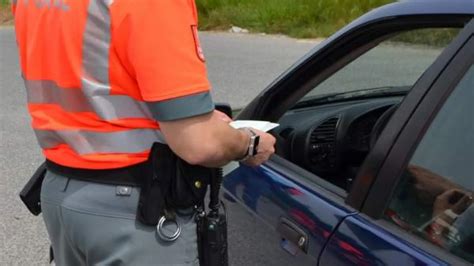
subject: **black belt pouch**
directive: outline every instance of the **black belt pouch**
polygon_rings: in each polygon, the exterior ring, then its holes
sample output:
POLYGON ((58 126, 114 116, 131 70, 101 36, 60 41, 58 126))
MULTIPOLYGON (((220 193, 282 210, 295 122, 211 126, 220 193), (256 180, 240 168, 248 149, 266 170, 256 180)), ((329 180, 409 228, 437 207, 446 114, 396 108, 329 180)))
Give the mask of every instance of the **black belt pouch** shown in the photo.
POLYGON ((41 188, 42 183, 46 174, 46 163, 42 163, 36 171, 21 191, 19 195, 21 199, 31 213, 36 216, 40 214, 41 212, 40 196, 41 188))
POLYGON ((154 143, 150 152, 150 156, 148 162, 147 172, 141 175, 142 182, 139 203, 137 213, 137 220, 146 225, 157 225, 160 218, 166 214, 166 211, 190 208, 201 204, 205 196, 207 187, 213 171, 211 169, 200 166, 191 165, 180 158, 170 149, 168 145, 158 143, 154 143))

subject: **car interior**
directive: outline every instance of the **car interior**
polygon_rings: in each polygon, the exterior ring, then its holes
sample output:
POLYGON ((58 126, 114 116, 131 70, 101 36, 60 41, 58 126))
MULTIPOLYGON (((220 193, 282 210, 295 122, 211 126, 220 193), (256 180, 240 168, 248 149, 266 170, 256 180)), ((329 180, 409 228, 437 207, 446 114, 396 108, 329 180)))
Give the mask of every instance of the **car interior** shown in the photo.
POLYGON ((277 153, 288 160, 342 188, 348 190, 357 173, 358 169, 373 146, 378 136, 404 96, 396 96, 392 97, 354 100, 329 103, 325 105, 291 109, 279 120, 280 126, 274 131, 277 138, 277 153))
POLYGON ((365 158, 373 147, 385 126, 405 96, 423 73, 436 59, 442 51, 458 33, 459 29, 433 28, 435 29, 419 29, 392 35, 336 72, 322 83, 315 85, 311 91, 285 112, 278 122, 281 125, 271 132, 277 139, 276 154, 346 191, 349 190, 365 158), (434 45, 423 43, 423 36, 430 36, 435 30, 444 36, 444 40, 434 45), (415 35, 419 37, 416 44, 407 44, 406 40, 415 35))

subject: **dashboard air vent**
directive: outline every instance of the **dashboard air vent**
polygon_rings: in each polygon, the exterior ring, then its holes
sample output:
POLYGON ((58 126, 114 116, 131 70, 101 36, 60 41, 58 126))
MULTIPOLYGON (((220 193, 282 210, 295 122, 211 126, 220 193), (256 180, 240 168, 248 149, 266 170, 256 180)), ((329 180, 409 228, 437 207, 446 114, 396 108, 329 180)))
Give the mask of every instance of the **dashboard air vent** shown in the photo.
POLYGON ((326 171, 330 171, 336 168, 336 132, 337 126, 339 119, 338 117, 334 117, 327 120, 314 129, 310 136, 310 147, 309 162, 312 168, 317 172, 326 171))
POLYGON ((320 125, 313 131, 311 135, 310 144, 314 145, 321 144, 332 144, 335 142, 336 138, 336 127, 339 119, 336 117, 327 120, 320 125))

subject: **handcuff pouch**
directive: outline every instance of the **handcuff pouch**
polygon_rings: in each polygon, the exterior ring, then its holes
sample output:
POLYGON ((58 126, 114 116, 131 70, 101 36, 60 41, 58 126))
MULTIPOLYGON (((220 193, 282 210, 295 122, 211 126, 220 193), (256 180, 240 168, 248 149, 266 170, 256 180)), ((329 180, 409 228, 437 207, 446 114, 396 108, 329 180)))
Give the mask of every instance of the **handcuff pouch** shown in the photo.
POLYGON ((150 152, 147 170, 142 176, 141 190, 137 214, 137 219, 144 224, 149 225, 156 225, 161 217, 168 213, 172 213, 175 209, 185 209, 192 208, 197 205, 201 204, 204 199, 209 181, 213 172, 212 169, 206 168, 201 166, 191 165, 179 157, 170 149, 168 145, 160 143, 154 143, 150 152))

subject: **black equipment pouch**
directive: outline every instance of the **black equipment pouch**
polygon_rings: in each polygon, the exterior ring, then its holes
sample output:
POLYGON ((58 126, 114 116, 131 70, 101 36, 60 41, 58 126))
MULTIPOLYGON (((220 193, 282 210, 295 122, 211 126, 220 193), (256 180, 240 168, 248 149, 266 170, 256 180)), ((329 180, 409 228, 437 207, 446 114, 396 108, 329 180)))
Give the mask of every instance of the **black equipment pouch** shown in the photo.
POLYGON ((159 143, 154 143, 150 152, 150 156, 148 161, 149 165, 147 172, 142 175, 141 191, 137 213, 137 219, 144 224, 153 226, 157 224, 160 218, 169 212, 169 210, 182 209, 190 208, 200 204, 203 200, 212 174, 212 169, 199 166, 190 165, 175 154, 167 145, 159 143))
POLYGON ((31 213, 36 216, 41 213, 41 207, 40 198, 41 186, 44 178, 46 174, 46 163, 42 163, 36 171, 21 191, 19 195, 21 199, 31 213))
POLYGON ((177 156, 176 165, 176 174, 170 185, 166 199, 167 204, 172 208, 185 209, 199 205, 202 203, 205 197, 207 189, 213 174, 213 169, 201 166, 191 165, 177 156))
POLYGON ((161 177, 169 177, 173 171, 173 158, 159 154, 161 160, 156 160, 159 150, 153 145, 145 172, 142 173, 141 184, 141 188, 137 212, 137 220, 146 225, 156 225, 161 217, 164 213, 165 206, 164 195, 165 190, 162 188, 162 184, 167 180, 159 180, 158 175, 161 177), (160 173, 156 173, 152 169, 158 167, 160 168, 160 173))

